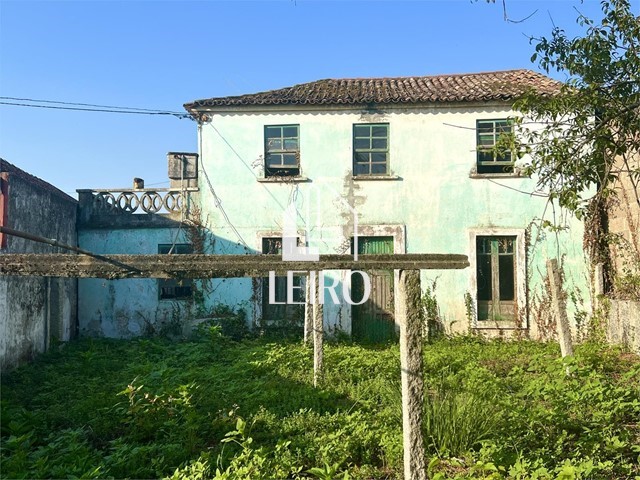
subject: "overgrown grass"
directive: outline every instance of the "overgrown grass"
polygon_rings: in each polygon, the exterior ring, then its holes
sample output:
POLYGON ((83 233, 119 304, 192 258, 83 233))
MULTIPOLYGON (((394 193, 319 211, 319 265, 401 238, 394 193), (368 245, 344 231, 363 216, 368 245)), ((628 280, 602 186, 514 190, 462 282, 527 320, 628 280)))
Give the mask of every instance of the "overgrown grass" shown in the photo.
MULTIPOLYGON (((178 343, 146 339, 123 341, 88 339, 60 346, 31 364, 2 377, 1 472, 2 478, 220 478, 401 478, 402 463, 399 350, 397 346, 367 347, 352 345, 326 345, 326 372, 322 388, 312 388, 312 351, 298 343, 234 342, 214 331, 198 340, 178 343)), ((472 337, 441 340, 425 346, 424 358, 426 387, 424 428, 430 478, 633 478, 640 473, 640 363, 637 357, 606 346, 587 344, 578 348, 575 357, 563 362, 555 345, 523 342, 486 341, 472 337)))

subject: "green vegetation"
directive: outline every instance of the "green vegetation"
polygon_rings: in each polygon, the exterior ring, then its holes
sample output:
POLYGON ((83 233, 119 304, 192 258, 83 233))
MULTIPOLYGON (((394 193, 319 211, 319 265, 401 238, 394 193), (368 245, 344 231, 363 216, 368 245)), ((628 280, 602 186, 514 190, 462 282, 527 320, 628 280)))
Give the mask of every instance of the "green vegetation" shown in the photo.
MULTIPOLYGON (((633 212, 640 208, 640 39, 640 27, 635 6, 628 0, 601 0, 602 18, 592 20, 579 12, 576 21, 581 30, 581 35, 571 38, 563 28, 554 26, 550 36, 530 39, 536 48, 530 60, 547 72, 556 72, 566 78, 558 95, 549 96, 532 91, 516 102, 513 108, 522 114, 515 118, 515 134, 501 142, 502 149, 515 149, 519 158, 528 155, 524 172, 537 178, 538 188, 549 192, 550 199, 585 221, 584 245, 593 266, 599 263, 604 265, 605 291, 619 298, 639 299, 640 295, 638 284, 640 268, 640 252, 637 244, 609 227, 609 216, 627 217, 630 232, 640 227, 626 211, 633 212)), ((560 223, 552 228, 563 228, 560 223)))
MULTIPOLYGON (((217 326, 197 340, 175 344, 161 339, 128 341, 84 340, 59 346, 33 363, 2 377, 1 469, 3 478, 130 478, 218 479, 298 478, 341 479, 401 478, 402 459, 398 345, 370 347, 342 344, 326 345, 324 382, 321 388, 312 388, 312 352, 298 342, 234 341, 222 336, 217 326)), ((640 475, 640 364, 639 357, 589 343, 577 349, 576 357, 561 361, 555 344, 489 341, 468 337, 439 340, 425 346, 426 394, 424 426, 430 478, 515 478, 519 479, 630 478, 640 475)))

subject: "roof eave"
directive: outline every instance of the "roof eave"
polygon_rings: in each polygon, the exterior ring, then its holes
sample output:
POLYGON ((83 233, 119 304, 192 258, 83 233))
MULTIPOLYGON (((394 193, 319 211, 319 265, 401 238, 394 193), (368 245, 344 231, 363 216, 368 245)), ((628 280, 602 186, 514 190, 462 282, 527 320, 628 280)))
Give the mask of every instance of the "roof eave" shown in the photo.
POLYGON ((426 101, 404 101, 379 103, 375 102, 356 102, 352 103, 342 102, 322 102, 308 103, 290 102, 268 103, 259 103, 216 105, 199 105, 195 102, 185 104, 184 107, 192 116, 198 116, 206 112, 243 112, 259 110, 304 109, 314 110, 325 109, 333 110, 383 108, 415 108, 435 106, 454 105, 480 105, 503 104, 512 104, 522 96, 507 96, 482 99, 461 99, 426 101))

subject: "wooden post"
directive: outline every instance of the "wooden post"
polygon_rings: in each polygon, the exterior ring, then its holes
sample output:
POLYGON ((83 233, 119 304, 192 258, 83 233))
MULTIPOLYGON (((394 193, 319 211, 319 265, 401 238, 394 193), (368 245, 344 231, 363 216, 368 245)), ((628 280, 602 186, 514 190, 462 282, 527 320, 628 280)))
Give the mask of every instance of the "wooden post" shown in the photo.
POLYGON ((572 342, 571 335, 562 288, 561 278, 559 273, 557 259, 551 259, 547 261, 547 269, 552 295, 552 301, 556 323, 556 328, 561 349, 562 357, 573 355, 572 342))
POLYGON ((404 461, 404 479, 409 480, 426 480, 425 452, 422 431, 424 392, 422 348, 422 330, 420 310, 420 300, 421 294, 419 270, 400 270, 397 299, 399 303, 398 316, 398 322, 400 326, 400 346, 401 368, 403 435, 404 461))
POLYGON ((313 294, 315 298, 315 272, 310 272, 306 279, 305 290, 304 324, 304 333, 303 340, 306 345, 311 341, 313 328, 313 308, 314 302, 312 298, 313 294))
POLYGON ((313 379, 314 383, 314 387, 317 387, 322 378, 323 370, 323 306, 320 302, 320 290, 323 286, 319 285, 319 281, 316 281, 314 292, 315 301, 313 305, 313 335, 314 357, 314 375, 313 379))

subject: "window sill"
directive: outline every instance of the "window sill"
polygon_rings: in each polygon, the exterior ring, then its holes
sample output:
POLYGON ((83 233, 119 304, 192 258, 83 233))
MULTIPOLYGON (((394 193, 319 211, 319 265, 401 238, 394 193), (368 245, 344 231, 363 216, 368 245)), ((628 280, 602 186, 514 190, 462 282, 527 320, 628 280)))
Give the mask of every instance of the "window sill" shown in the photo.
POLYGON ((518 326, 515 321, 504 321, 482 320, 478 320, 476 324, 472 329, 477 331, 482 330, 528 330, 528 328, 523 326, 518 326))
POLYGON ((530 178, 530 176, 519 172, 499 173, 478 173, 473 171, 469 174, 469 178, 476 179, 499 178, 530 178))
POLYGON ((289 177, 285 176, 278 177, 270 177, 258 178, 257 181, 261 183, 303 183, 312 181, 308 177, 300 176, 293 176, 289 177))
POLYGON ((353 180, 362 181, 389 181, 402 180, 402 178, 396 175, 361 175, 355 176, 355 175, 351 177, 353 180))

